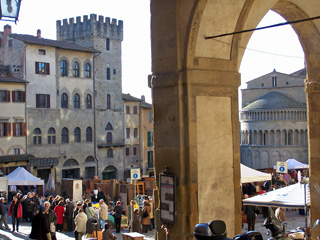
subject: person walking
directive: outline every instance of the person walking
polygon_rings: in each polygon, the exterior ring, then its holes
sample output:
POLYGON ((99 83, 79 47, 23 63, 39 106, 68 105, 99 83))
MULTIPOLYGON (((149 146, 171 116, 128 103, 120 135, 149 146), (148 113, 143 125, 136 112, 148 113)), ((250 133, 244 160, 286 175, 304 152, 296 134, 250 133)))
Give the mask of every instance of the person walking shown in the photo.
POLYGON ((102 240, 113 240, 117 239, 117 236, 113 234, 110 226, 107 222, 105 225, 105 227, 102 232, 102 240))
POLYGON ((143 203, 144 206, 142 212, 142 221, 141 219, 142 227, 142 232, 147 234, 148 230, 150 223, 150 215, 151 209, 150 205, 147 200, 144 200, 143 203))
POLYGON ((90 203, 89 201, 88 206, 85 210, 86 216, 87 214, 88 219, 94 217, 95 217, 95 211, 93 207, 91 201, 90 203))
MULTIPOLYGON (((246 205, 244 207, 244 212, 247 216, 248 231, 254 231, 255 227, 256 211, 256 206, 246 205)), ((248 198, 248 195, 247 194, 243 197, 248 198)))
POLYGON ((30 239, 43 240, 50 240, 50 232, 47 219, 45 215, 47 210, 46 207, 42 206, 41 206, 38 214, 35 215, 32 222, 32 227, 31 232, 29 237, 30 239))
POLYGON ((101 227, 103 227, 107 221, 108 219, 108 207, 102 198, 101 200, 100 198, 99 205, 100 203, 99 218, 101 227))
POLYGON ((54 211, 57 216, 58 220, 57 221, 57 228, 56 230, 61 232, 63 229, 63 221, 64 223, 63 219, 65 211, 63 200, 62 202, 61 200, 55 208, 54 211))
POLYGON ((8 215, 12 217, 12 232, 16 231, 15 230, 15 229, 17 230, 18 233, 19 229, 19 221, 21 217, 22 219, 23 213, 22 204, 18 201, 18 197, 14 195, 13 200, 10 204, 9 208, 9 212, 8 215), (16 226, 16 228, 15 228, 15 224, 16 226))
POLYGON ((151 230, 155 228, 154 221, 154 201, 152 197, 150 196, 148 197, 151 210, 150 213, 150 225, 149 229, 151 230))
POLYGON ((121 225, 121 220, 123 208, 122 209, 121 202, 119 201, 117 201, 116 206, 114 208, 115 225, 116 227, 116 233, 120 233, 121 225))
POLYGON ((28 192, 27 197, 26 197, 24 202, 25 204, 26 210, 25 208, 26 212, 26 221, 28 221, 32 222, 33 217, 34 213, 35 203, 34 204, 31 192, 28 192))
POLYGON ((4 223, 6 231, 7 230, 11 230, 10 229, 7 223, 7 216, 6 218, 7 206, 5 204, 4 199, 2 196, 0 199, 0 213, 1 217, 0 222, 0 227, 2 230, 2 226, 4 223))
POLYGON ((67 225, 68 231, 72 231, 73 229, 73 211, 74 207, 71 201, 67 197, 66 201, 65 210, 65 214, 67 221, 67 225))
MULTIPOLYGON (((132 232, 136 232, 140 233, 141 231, 141 225, 139 217, 139 208, 135 208, 137 209, 134 209, 132 224, 132 232)), ((131 229, 131 226, 129 226, 129 229, 131 229)))
POLYGON ((76 240, 81 240, 83 235, 87 234, 86 233, 86 227, 87 219, 87 215, 85 214, 83 209, 80 209, 76 217, 75 218, 75 226, 76 226, 75 230, 75 234, 76 240))
POLYGON ((50 208, 50 201, 49 203, 48 201, 44 203, 44 205, 46 209, 45 215, 47 219, 50 232, 51 238, 51 240, 57 240, 56 237, 56 231, 55 227, 57 223, 58 218, 54 211, 50 208))

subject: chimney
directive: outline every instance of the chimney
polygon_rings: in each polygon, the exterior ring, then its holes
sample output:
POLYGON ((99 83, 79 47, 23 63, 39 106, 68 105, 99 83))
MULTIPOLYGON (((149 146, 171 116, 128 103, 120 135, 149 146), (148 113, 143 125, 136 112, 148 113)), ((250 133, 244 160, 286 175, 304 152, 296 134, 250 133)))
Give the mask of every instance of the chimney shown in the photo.
POLYGON ((41 36, 41 30, 39 28, 37 31, 37 38, 39 38, 40 40, 41 36))
POLYGON ((12 34, 11 33, 11 26, 9 25, 5 25, 4 27, 4 31, 6 35, 12 34))
POLYGON ((141 101, 144 102, 145 102, 145 96, 143 95, 141 95, 141 101))

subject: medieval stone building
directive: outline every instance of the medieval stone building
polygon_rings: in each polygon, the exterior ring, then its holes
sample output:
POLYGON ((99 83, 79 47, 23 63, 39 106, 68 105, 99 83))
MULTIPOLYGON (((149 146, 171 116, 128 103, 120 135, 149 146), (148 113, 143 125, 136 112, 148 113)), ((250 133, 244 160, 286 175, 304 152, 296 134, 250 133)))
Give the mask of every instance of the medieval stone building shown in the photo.
POLYGON ((272 168, 279 161, 284 161, 293 158, 304 163, 308 163, 307 130, 307 120, 306 97, 304 89, 305 69, 291 74, 285 74, 274 71, 251 81, 247 82, 247 89, 242 89, 242 109, 240 113, 241 131, 241 162, 250 167, 258 169, 272 168))

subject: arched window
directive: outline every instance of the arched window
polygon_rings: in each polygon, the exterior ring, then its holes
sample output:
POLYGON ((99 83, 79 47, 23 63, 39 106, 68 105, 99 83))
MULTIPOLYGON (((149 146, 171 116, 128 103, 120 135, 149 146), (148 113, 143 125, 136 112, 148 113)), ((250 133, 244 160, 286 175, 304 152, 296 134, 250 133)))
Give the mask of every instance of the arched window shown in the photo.
POLYGON ((64 92, 61 96, 61 108, 66 109, 68 108, 68 95, 65 93, 64 92))
POLYGON ((86 97, 86 109, 92 109, 92 98, 90 94, 87 94, 86 97))
POLYGON ((77 143, 81 142, 81 131, 79 127, 76 127, 74 131, 74 142, 78 142, 77 143))
POLYGON ((67 62, 64 60, 62 60, 60 65, 61 67, 61 76, 67 76, 68 74, 68 69, 67 62))
POLYGON ((79 77, 79 63, 78 62, 74 62, 73 65, 73 76, 75 77, 79 77))
POLYGON ((107 144, 112 144, 112 133, 111 132, 107 132, 107 135, 106 140, 107 144))
POLYGON ((80 95, 79 94, 75 94, 74 97, 74 109, 80 109, 80 95))
POLYGON ((85 78, 91 78, 91 66, 88 62, 85 66, 85 78))
POLYGON ((86 132, 86 142, 92 142, 92 128, 91 127, 87 127, 86 132))
POLYGON ((33 145, 41 145, 41 139, 42 141, 41 136, 41 130, 39 128, 35 128, 37 129, 34 129, 33 134, 33 145))
POLYGON ((107 68, 106 73, 106 79, 109 80, 111 79, 111 75, 110 68, 107 68))
POLYGON ((56 133, 55 129, 51 127, 50 129, 49 127, 48 134, 48 138, 47 136, 48 144, 56 144, 56 133))
POLYGON ((111 109, 111 95, 109 94, 107 94, 107 109, 111 109))
POLYGON ((113 166, 107 166, 102 172, 102 178, 105 180, 113 179, 117 179, 117 174, 118 176, 117 172, 118 172, 116 168, 113 166))
POLYGON ((109 122, 106 127, 105 130, 113 130, 113 128, 110 122, 109 122))
POLYGON ((61 143, 69 143, 69 135, 68 130, 67 128, 63 128, 61 132, 61 143))

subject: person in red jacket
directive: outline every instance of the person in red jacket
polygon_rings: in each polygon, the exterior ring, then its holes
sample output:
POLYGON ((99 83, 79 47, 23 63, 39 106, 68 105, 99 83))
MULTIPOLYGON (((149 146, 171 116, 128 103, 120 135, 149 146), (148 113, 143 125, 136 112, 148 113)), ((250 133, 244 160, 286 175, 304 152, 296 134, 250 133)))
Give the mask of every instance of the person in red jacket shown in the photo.
POLYGON ((9 210, 8 215, 12 217, 12 232, 16 231, 15 230, 15 221, 16 223, 16 230, 19 231, 19 220, 22 216, 23 215, 22 206, 20 202, 19 202, 17 197, 15 196, 14 196, 12 201, 9 207, 9 210))
POLYGON ((57 224, 57 228, 56 226, 57 231, 60 231, 60 233, 63 229, 63 218, 65 211, 64 205, 63 201, 60 201, 56 207, 54 209, 55 214, 56 214, 58 219, 57 224))

